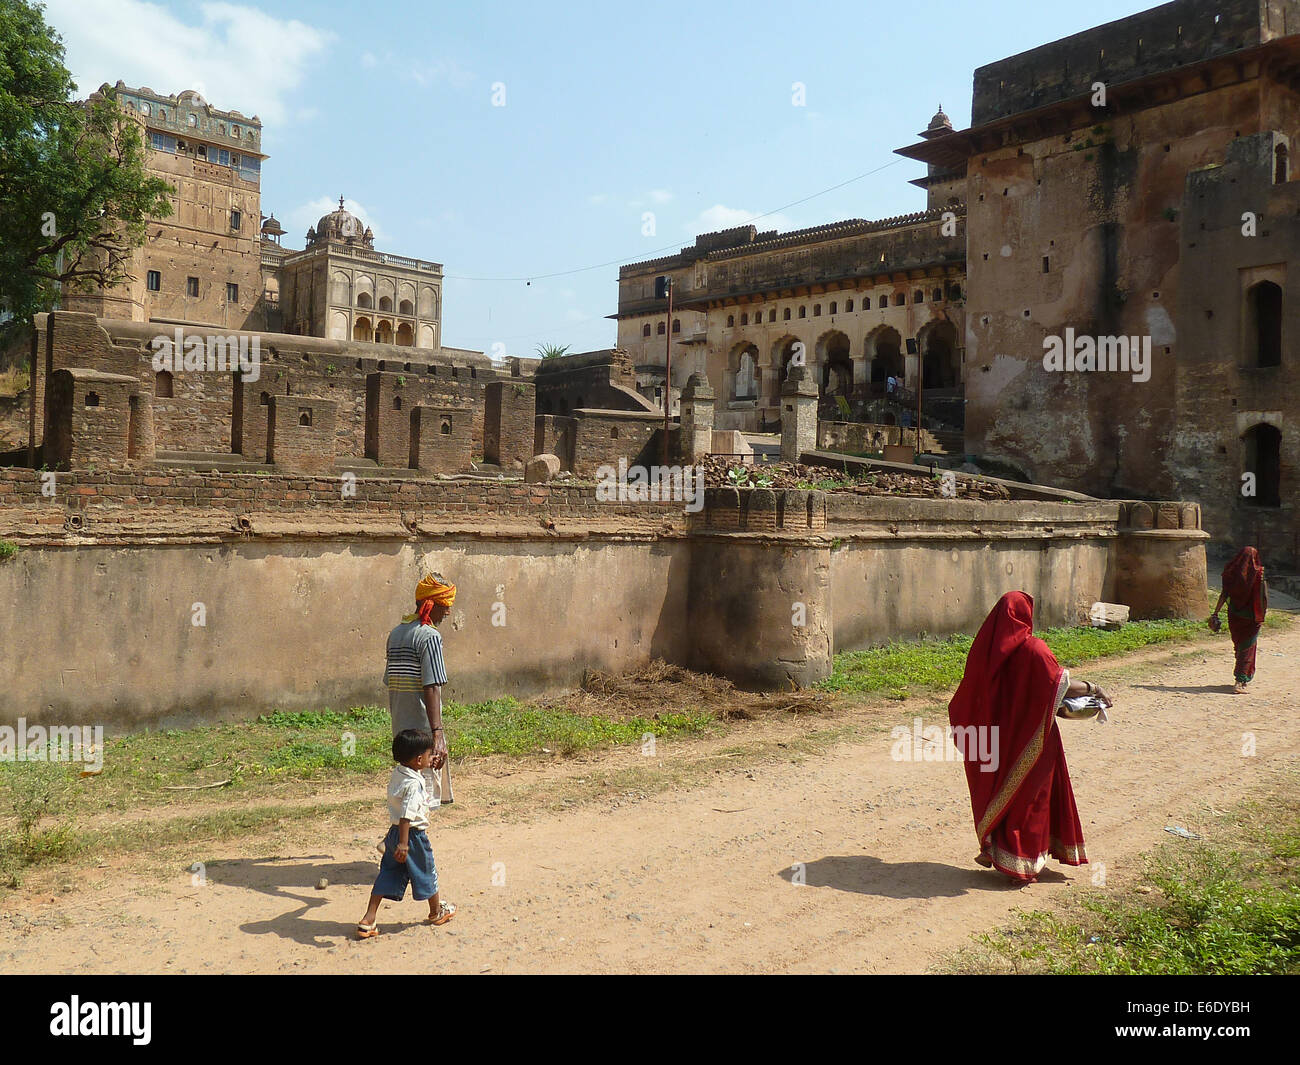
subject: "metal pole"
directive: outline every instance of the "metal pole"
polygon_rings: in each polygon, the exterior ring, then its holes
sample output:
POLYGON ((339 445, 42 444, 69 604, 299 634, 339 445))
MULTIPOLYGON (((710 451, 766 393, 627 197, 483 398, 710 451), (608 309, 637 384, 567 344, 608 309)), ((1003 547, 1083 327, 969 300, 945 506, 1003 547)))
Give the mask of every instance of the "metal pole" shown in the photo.
POLYGON ((667 298, 666 353, 664 399, 664 423, 662 449, 662 466, 666 468, 669 464, 669 440, 671 409, 671 357, 673 294, 673 282, 671 276, 666 278, 667 298))

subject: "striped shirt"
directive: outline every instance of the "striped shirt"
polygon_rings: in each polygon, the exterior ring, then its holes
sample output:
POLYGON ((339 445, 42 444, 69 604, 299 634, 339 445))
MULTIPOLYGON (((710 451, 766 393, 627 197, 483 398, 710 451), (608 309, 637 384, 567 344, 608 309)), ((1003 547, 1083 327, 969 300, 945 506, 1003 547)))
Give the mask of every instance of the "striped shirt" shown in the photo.
POLYGON ((389 691, 419 691, 426 686, 447 684, 442 652, 441 636, 436 627, 414 621, 401 623, 392 630, 387 641, 384 681, 389 691))
POLYGON ((447 680, 443 658, 441 636, 436 627, 423 625, 417 620, 401 623, 392 630, 387 641, 384 680, 389 696, 389 705, 394 735, 405 729, 427 730, 430 726, 422 692, 423 687, 445 685, 447 680))

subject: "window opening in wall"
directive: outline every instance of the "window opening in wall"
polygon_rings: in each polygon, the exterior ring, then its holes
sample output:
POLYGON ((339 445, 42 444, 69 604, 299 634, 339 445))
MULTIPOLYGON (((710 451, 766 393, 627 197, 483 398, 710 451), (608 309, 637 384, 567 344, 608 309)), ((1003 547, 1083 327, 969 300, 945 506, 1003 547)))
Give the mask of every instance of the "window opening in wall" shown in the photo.
POLYGON ((1251 428, 1243 437, 1245 448, 1245 469, 1255 475, 1255 496, 1242 496, 1244 504, 1262 507, 1279 507, 1281 503, 1281 431, 1271 424, 1260 424, 1251 428))
POLYGON ((647 338, 651 336, 651 327, 649 323, 645 323, 642 328, 642 334, 643 338, 647 338))
POLYGON ((846 313, 854 311, 854 300, 850 299, 846 301, 846 313))
POLYGON ((749 317, 747 313, 742 313, 740 322, 741 326, 747 326, 749 323, 749 317))
POLYGON ((1279 144, 1275 150, 1275 167, 1274 182, 1278 184, 1288 182, 1288 153, 1286 145, 1279 144))
POLYGON ((450 416, 442 416, 440 424, 440 435, 452 435, 452 422, 450 416))
POLYGON ((312 424, 312 412, 311 408, 299 408, 298 415, 298 424, 301 426, 310 427, 312 424))
POLYGON ((161 398, 172 398, 174 386, 173 375, 168 371, 163 370, 158 372, 155 376, 155 396, 161 398))
POLYGON ((187 277, 187 297, 196 298, 199 296, 199 279, 196 277, 187 277))
POLYGON ((160 291, 161 283, 161 276, 159 271, 153 270, 147 271, 147 290, 156 292, 160 291))
POLYGON ((230 212, 230 227, 232 231, 237 231, 241 229, 242 217, 241 211, 233 208, 230 212))
POLYGON ((269 406, 269 393, 263 391, 260 396, 259 404, 265 406, 269 406))
MULTIPOLYGON (((734 315, 728 315, 727 320, 727 328, 734 328, 735 324, 735 319, 734 315)), ((660 331, 662 334, 662 327, 660 331)))
MULTIPOLYGON (((660 336, 665 335, 666 330, 664 321, 657 323, 656 334, 660 336)), ((729 318, 729 324, 731 324, 731 320, 729 318)))
POLYGON ((97 393, 90 391, 85 395, 84 404, 87 407, 96 407, 100 405, 100 399, 97 393))
POLYGON ((239 303, 239 286, 235 283, 226 283, 227 303, 239 303))
POLYGON ((783 316, 783 320, 787 321, 791 320, 791 309, 787 307, 784 309, 783 316))
POLYGON ((776 320, 776 309, 771 309, 768 313, 768 322, 773 324, 776 320))
POLYGON ((401 396, 395 395, 393 398, 393 410, 402 410, 402 401, 401 396))
POLYGON ((800 306, 798 314, 798 318, 802 319, 806 318, 806 307, 800 306))
POLYGON ((919 289, 914 291, 913 298, 913 303, 920 303, 924 302, 924 291, 919 289))
POLYGON ((1281 362, 1282 288, 1272 281, 1263 281, 1251 287, 1247 294, 1248 329, 1247 334, 1247 355, 1257 367, 1279 366, 1281 362))
POLYGON ((680 333, 681 324, 679 319, 674 319, 672 325, 672 332, 676 334, 680 333))

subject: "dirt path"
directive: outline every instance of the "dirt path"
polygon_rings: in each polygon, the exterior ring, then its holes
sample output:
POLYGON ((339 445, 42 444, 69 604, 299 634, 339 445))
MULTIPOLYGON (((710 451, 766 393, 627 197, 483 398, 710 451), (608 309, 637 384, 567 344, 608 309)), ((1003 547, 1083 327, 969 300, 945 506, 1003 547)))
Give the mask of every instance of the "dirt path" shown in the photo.
POLYGON ((1300 755, 1300 737, 1291 725, 1300 692, 1300 626, 1261 639, 1258 676, 1249 697, 1231 696, 1227 648, 1113 664, 1109 687, 1119 704, 1110 724, 1063 723, 1066 749, 1093 867, 1058 872, 1019 890, 973 865, 974 842, 964 778, 959 762, 894 761, 889 725, 909 719, 919 700, 889 715, 837 715, 836 721, 759 723, 714 745, 663 745, 649 768, 636 750, 615 752, 579 765, 479 769, 458 778, 456 812, 435 822, 433 839, 444 891, 462 910, 446 929, 422 926, 423 903, 385 904, 379 939, 359 944, 350 938, 375 872, 373 847, 383 825, 373 809, 284 827, 269 837, 196 845, 208 884, 194 887, 186 865, 169 860, 153 870, 122 861, 94 870, 68 893, 33 894, 48 876, 0 902, 0 972, 552 971, 917 972, 966 942, 970 933, 1000 925, 1017 909, 1051 906, 1069 894, 1095 890, 1102 864, 1111 887, 1134 876, 1136 855, 1172 838, 1162 830, 1172 822, 1188 826, 1246 796, 1300 755), (681 762, 674 784, 580 802, 565 811, 539 801, 523 814, 502 797, 526 782, 551 798, 597 775, 630 779, 649 770, 672 776, 681 762), (846 737, 810 754, 798 737, 829 723, 846 727, 846 737), (1253 733, 1257 753, 1243 757, 1243 733, 1253 733), (761 735, 768 739, 759 754, 739 749, 761 735))

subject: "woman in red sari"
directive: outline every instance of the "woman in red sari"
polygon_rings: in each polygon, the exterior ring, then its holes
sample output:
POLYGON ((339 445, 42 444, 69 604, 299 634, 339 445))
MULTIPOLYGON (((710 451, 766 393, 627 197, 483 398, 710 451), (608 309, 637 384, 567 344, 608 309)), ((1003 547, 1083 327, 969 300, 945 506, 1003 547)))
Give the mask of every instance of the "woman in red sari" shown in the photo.
POLYGON ((1050 855, 1066 865, 1086 865, 1083 836, 1054 714, 1066 696, 1093 694, 1111 702, 1099 686, 1083 681, 1072 681, 1043 641, 1033 636, 1032 597, 1018 591, 1004 594, 983 623, 970 650, 963 678, 948 708, 955 742, 963 753, 980 851, 975 861, 1020 882, 1034 882, 1050 855), (975 753, 996 751, 998 757, 981 762, 975 753))
POLYGON ((1257 550, 1253 547, 1244 547, 1230 560, 1222 572, 1222 591, 1212 616, 1211 627, 1218 632, 1218 614, 1224 603, 1228 600, 1228 621, 1235 652, 1234 680, 1234 694, 1244 694, 1255 672, 1257 639, 1267 608, 1267 587, 1264 577, 1264 571, 1257 550))

